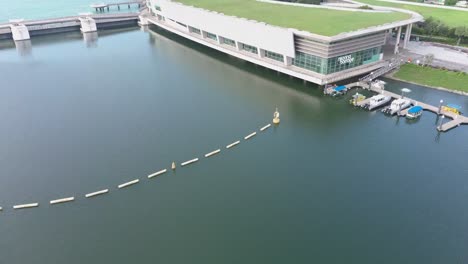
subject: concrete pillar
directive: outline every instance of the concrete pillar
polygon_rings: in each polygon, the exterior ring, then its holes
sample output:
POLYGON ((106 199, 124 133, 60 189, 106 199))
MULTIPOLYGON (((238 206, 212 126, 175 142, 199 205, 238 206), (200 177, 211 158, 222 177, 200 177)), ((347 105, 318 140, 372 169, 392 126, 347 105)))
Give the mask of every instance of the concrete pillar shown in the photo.
POLYGON ((398 27, 398 32, 396 37, 396 41, 395 45, 394 54, 397 54, 398 52, 399 46, 401 35, 401 33, 402 27, 398 27))
POLYGON ((202 38, 206 38, 207 37, 207 33, 205 31, 201 30, 201 34, 202 38))
POLYGON ((149 25, 149 22, 147 16, 143 15, 141 15, 139 16, 139 20, 138 24, 141 26, 145 26, 149 25))
POLYGON ((97 31, 97 27, 95 21, 92 17, 86 16, 79 17, 79 19, 81 24, 81 28, 80 29, 82 33, 95 32, 97 31))
POLYGON ((407 45, 410 40, 411 32, 412 28, 412 24, 410 24, 406 26, 405 38, 404 39, 403 48, 406 48, 407 45))
POLYGON ((218 44, 221 44, 219 45, 223 44, 223 37, 219 36, 218 37, 218 44))
POLYGON ((292 65, 292 58, 287 56, 283 56, 284 58, 284 64, 285 66, 289 66, 292 65))
POLYGON ((265 50, 258 48, 258 57, 261 58, 265 57, 265 50))
POLYGON ((22 20, 11 20, 9 21, 13 24, 10 24, 10 28, 12 33, 12 36, 14 41, 29 40, 30 38, 29 32, 26 26, 22 23, 20 23, 24 20, 20 19, 22 20))

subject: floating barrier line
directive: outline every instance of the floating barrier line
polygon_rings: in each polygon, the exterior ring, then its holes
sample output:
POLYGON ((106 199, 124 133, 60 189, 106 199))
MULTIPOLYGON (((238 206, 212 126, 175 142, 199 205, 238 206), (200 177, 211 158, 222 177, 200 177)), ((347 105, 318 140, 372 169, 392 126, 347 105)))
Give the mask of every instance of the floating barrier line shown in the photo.
MULTIPOLYGON (((49 200, 51 205, 56 204, 70 202, 74 201, 75 197, 67 197, 53 200, 49 200)), ((109 188, 85 194, 85 198, 89 198, 109 193, 109 188)), ((20 209, 38 207, 40 203, 28 203, 26 204, 22 204, 14 205, 12 209, 20 209)), ((119 189, 123 188, 139 183, 140 179, 136 179, 131 181, 121 184, 117 186, 119 189)), ((149 179, 165 173, 167 172, 167 169, 163 169, 153 173, 147 176, 149 179)), ((181 163, 181 166, 185 166, 196 162, 200 160, 197 158, 195 158, 181 163)), ((215 155, 221 152, 221 148, 205 154, 205 158, 215 155)), ((242 141, 238 140, 226 146, 227 149, 231 148, 237 145, 242 141)), ((258 132, 254 132, 244 137, 245 141, 255 136, 258 132)), ((270 123, 260 128, 260 131, 263 131, 271 127, 270 123)), ((175 168, 175 164, 173 161, 172 167, 173 171, 175 168)), ((0 212, 4 210, 0 207, 0 212)))
POLYGON ((245 137, 244 139, 247 140, 256 135, 256 132, 254 132, 250 134, 245 137))
POLYGON ((198 158, 193 159, 182 163, 181 162, 181 166, 189 165, 190 164, 198 161, 198 158))
POLYGON ((148 178, 152 178, 156 176, 160 175, 168 171, 166 170, 168 169, 164 169, 162 170, 161 170, 152 174, 148 175, 148 178))
POLYGON ((136 179, 131 181, 118 185, 119 190, 121 188, 124 188, 137 183, 139 182, 139 179, 136 179))
POLYGON ((221 150, 219 149, 216 150, 206 154, 205 156, 206 158, 219 153, 221 150))
POLYGON ((13 207, 14 209, 18 209, 31 208, 39 206, 39 203, 28 203, 30 204, 26 204, 14 205, 13 207))
POLYGON ((228 149, 240 143, 240 141, 236 141, 236 142, 230 144, 225 147, 228 149))
POLYGON ((74 197, 66 197, 68 198, 64 198, 53 200, 50 201, 50 204, 55 204, 69 202, 74 201, 74 197))
POLYGON ((105 190, 102 190, 86 194, 85 197, 88 198, 95 196, 100 195, 107 193, 108 193, 109 190, 107 189, 103 189, 105 190))
POLYGON ((260 131, 263 131, 267 129, 272 125, 270 124, 269 124, 265 126, 260 129, 260 131))

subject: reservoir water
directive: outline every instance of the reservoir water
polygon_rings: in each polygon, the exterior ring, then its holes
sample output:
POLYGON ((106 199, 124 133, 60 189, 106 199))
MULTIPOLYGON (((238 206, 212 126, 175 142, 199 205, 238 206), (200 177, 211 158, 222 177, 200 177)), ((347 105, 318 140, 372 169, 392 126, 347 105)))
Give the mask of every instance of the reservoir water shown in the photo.
MULTIPOLYGON (((128 29, 100 32, 96 42, 85 43, 79 33, 32 38, 31 50, 17 52, 12 41, 0 43, 0 207, 0 257, 3 263, 367 263, 464 263, 468 261, 468 128, 463 126, 442 134, 436 133, 436 115, 427 112, 416 122, 353 108, 348 104, 349 94, 344 98, 325 97, 317 87, 219 53, 162 32, 128 29), (224 146, 245 136, 271 121, 275 107, 279 108, 282 123, 227 151, 224 146), (148 174, 196 157, 200 158, 199 162, 150 180, 146 178, 148 174), (75 202, 50 206, 47 201, 75 195, 75 202), (110 189, 110 194, 86 200, 84 194, 106 188, 110 189), (39 202, 38 208, 13 211, 13 204, 39 202), (141 180, 137 185, 118 191, 117 185, 137 178, 141 180), (220 154, 206 159, 202 155, 219 148, 223 149, 220 154)), ((468 98, 386 79, 388 89, 396 91, 404 87, 412 89, 411 97, 435 104, 441 99, 461 105, 468 112, 468 98)))
MULTIPOLYGON (((89 7, 92 3, 109 3, 126 2, 119 0, 108 0, 104 1, 90 0, 68 0, 64 1, 50 0, 40 0, 40 4, 35 0, 0 0, 0 23, 6 22, 10 19, 17 19, 21 18, 29 20, 32 19, 39 19, 78 15, 79 13, 86 12, 95 12, 95 10, 89 7)), ((138 8, 134 4, 129 11, 128 6, 122 6, 120 11, 116 7, 112 7, 110 11, 115 12, 136 12, 138 8)))

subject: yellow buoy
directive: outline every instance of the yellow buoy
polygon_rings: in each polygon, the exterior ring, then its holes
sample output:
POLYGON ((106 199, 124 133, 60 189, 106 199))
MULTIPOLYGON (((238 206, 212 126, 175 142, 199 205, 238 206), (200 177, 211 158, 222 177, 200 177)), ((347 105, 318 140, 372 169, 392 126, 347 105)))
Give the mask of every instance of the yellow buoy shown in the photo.
POLYGON ((175 170, 176 169, 176 165, 175 162, 172 162, 171 168, 173 169, 171 170, 175 170))
POLYGON ((280 115, 278 111, 278 108, 276 108, 276 109, 273 116, 273 122, 274 124, 278 124, 280 123, 280 119, 279 117, 280 115))

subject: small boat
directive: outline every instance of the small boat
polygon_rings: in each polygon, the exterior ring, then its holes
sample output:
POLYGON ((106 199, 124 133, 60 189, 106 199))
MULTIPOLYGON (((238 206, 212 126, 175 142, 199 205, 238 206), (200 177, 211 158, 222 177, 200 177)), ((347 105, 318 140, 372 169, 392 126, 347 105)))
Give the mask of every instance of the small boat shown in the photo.
POLYGON ((400 111, 405 109, 411 106, 411 104, 410 100, 402 98, 401 98, 393 101, 389 107, 381 111, 387 114, 393 115, 399 112, 400 111))
POLYGON ((347 87, 343 85, 342 86, 338 86, 333 89, 332 96, 336 96, 343 95, 347 92, 347 87))
POLYGON ((327 87, 324 91, 324 93, 328 95, 335 96, 344 95, 347 91, 347 87, 343 85, 342 86, 338 86, 334 85, 336 86, 331 86, 327 87))
POLYGON ((421 106, 414 106, 410 108, 407 113, 406 116, 407 119, 416 119, 420 116, 422 115, 423 109, 421 106))
POLYGON ((368 106, 368 110, 370 111, 377 108, 382 106, 390 102, 391 98, 390 96, 386 96, 382 94, 379 94, 372 97, 371 96, 368 106))
POLYGON ((442 110, 447 112, 451 112, 456 114, 459 115, 461 114, 461 107, 457 105, 453 104, 447 104, 447 105, 442 107, 442 110))
POLYGON ((349 104, 353 104, 351 105, 357 106, 358 103, 366 99, 366 96, 365 96, 361 94, 357 93, 353 95, 349 102, 351 103, 349 104))

